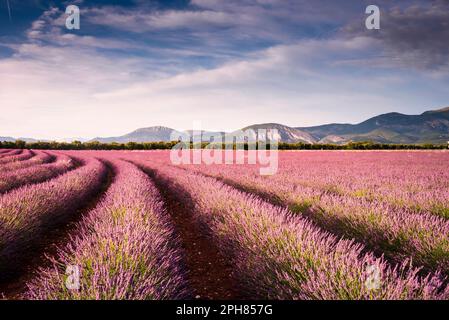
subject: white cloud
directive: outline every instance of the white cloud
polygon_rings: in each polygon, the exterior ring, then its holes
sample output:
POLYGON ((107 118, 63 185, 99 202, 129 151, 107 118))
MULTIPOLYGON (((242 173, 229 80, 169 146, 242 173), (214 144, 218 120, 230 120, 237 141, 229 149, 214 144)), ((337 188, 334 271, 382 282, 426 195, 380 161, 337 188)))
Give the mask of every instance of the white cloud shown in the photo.
POLYGON ((160 29, 171 29, 182 28, 195 29, 203 27, 224 26, 233 25, 235 20, 233 16, 225 12, 207 11, 182 11, 172 10, 147 12, 138 10, 126 10, 114 7, 104 7, 100 8, 92 8, 85 11, 87 21, 93 24, 108 26, 116 28, 138 32, 152 31, 160 29))
POLYGON ((353 14, 346 9, 347 5, 335 5, 327 0, 323 1, 329 5, 317 6, 310 5, 309 1, 288 0, 281 3, 269 0, 225 1, 193 0, 187 8, 163 10, 154 6, 145 6, 129 9, 116 6, 107 6, 83 9, 83 16, 89 23, 137 33, 177 30, 183 30, 182 35, 191 36, 206 42, 213 41, 222 45, 230 45, 236 41, 244 39, 285 42, 304 37, 303 25, 308 24, 309 32, 315 25, 319 31, 319 23, 336 24, 344 18, 353 14))

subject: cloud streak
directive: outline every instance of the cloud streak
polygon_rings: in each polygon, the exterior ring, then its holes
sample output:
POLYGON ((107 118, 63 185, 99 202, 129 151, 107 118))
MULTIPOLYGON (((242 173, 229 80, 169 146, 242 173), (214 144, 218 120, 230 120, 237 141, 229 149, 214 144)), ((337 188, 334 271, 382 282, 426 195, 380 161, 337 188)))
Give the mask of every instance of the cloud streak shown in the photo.
POLYGON ((6 0, 7 7, 9 19, 12 23, 12 19, 11 8, 9 0, 6 0))

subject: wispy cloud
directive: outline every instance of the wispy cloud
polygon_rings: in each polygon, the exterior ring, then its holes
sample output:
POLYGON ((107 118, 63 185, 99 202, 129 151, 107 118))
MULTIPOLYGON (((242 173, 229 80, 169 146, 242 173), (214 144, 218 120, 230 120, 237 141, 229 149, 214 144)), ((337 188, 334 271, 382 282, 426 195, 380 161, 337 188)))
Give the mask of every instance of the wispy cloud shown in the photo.
POLYGON ((7 7, 9 19, 11 22, 12 20, 11 8, 9 0, 6 0, 7 7))
MULTIPOLYGON (((425 70, 437 71, 449 73, 449 1, 445 0, 435 0, 422 3, 416 2, 405 6, 383 7, 381 18, 381 29, 377 32, 372 32, 360 27, 360 23, 352 22, 342 29, 344 34, 349 37, 361 35, 373 38, 382 42, 385 55, 391 57, 389 64, 393 64, 410 68, 419 68, 425 70)), ((382 63, 388 62, 385 58, 382 63)))

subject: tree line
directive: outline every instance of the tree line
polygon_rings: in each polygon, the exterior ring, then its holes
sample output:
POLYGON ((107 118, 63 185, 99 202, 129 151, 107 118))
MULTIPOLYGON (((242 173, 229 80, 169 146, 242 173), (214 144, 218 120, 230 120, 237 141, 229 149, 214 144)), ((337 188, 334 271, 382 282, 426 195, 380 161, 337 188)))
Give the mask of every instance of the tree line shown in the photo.
MULTIPOLYGON (((165 150, 172 149, 179 141, 165 142, 147 142, 139 143, 135 142, 121 143, 101 143, 97 141, 86 142, 74 141, 70 143, 64 142, 36 142, 28 143, 22 140, 18 140, 14 142, 0 141, 0 149, 30 149, 53 150, 165 150)), ((384 144, 367 141, 365 142, 351 142, 343 145, 331 144, 286 143, 278 143, 278 150, 430 150, 447 149, 449 145, 429 144, 384 144)), ((183 147, 188 148, 212 148, 221 149, 229 148, 237 149, 237 144, 230 145, 204 142, 200 144, 195 144, 191 143, 183 147)), ((244 147, 245 150, 265 147, 265 149, 270 149, 269 145, 254 144, 250 145, 245 142, 244 147)))

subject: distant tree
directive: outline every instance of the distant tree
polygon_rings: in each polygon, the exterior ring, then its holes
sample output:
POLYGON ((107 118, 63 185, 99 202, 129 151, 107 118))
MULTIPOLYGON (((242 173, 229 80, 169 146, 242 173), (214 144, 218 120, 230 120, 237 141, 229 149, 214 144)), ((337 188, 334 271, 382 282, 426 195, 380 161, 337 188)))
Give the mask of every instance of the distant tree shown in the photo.
POLYGON ((22 140, 16 140, 15 143, 16 148, 19 149, 25 149, 26 147, 26 142, 22 140))

